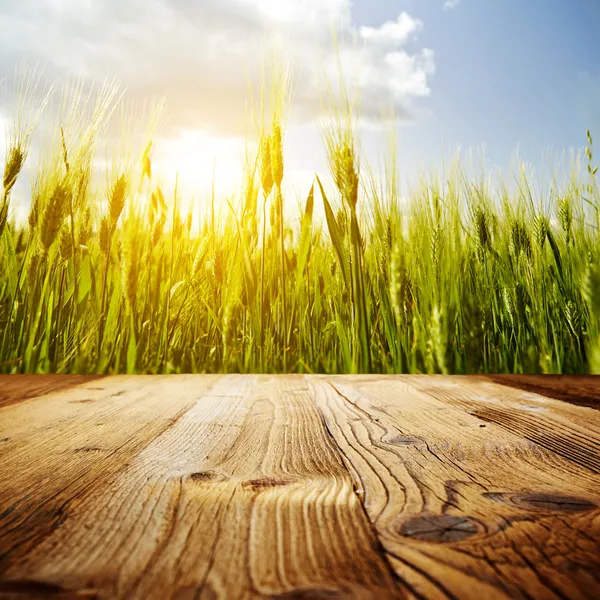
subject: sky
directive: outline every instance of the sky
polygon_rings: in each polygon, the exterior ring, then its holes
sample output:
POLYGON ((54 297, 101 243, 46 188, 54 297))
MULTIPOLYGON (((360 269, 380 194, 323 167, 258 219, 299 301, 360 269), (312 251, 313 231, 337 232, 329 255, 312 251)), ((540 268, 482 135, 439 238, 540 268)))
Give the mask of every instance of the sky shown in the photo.
MULTIPOLYGON (((381 112, 392 107, 397 119, 401 176, 406 183, 414 180, 417 169, 438 165, 456 149, 483 148, 488 164, 507 168, 515 152, 537 167, 547 153, 584 147, 586 128, 600 139, 600 4, 599 0, 277 0, 0 0, 0 78, 6 78, 0 118, 8 123, 14 103, 13 77, 22 60, 43 66, 45 82, 76 77, 91 82, 115 76, 132 102, 151 97, 165 97, 168 117, 154 146, 154 160, 168 182, 178 169, 181 185, 205 193, 212 179, 214 159, 217 193, 228 194, 239 179, 244 136, 248 130, 249 88, 260 72, 266 35, 284 35, 295 82, 286 131, 286 181, 301 195, 309 187, 314 174, 328 171, 318 125, 322 116, 322 72, 335 77, 336 56, 331 33, 337 31, 338 48, 345 74, 360 93, 361 144, 370 161, 386 148, 381 112)), ((36 170, 34 147, 28 169, 36 170)), ((27 190, 21 187, 22 203, 27 201, 27 190)))

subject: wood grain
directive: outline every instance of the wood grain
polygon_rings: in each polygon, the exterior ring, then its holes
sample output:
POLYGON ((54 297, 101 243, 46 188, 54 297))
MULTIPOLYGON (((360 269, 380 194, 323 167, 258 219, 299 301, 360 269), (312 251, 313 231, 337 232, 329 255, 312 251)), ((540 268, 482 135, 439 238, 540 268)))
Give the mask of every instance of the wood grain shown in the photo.
MULTIPOLYGON (((180 398, 195 386, 188 379, 162 401, 187 406, 169 428, 146 435, 134 456, 117 447, 112 454, 122 467, 111 471, 105 464, 105 474, 95 486, 91 481, 77 482, 76 499, 62 513, 23 554, 13 548, 5 559, 4 589, 30 585, 57 586, 59 590, 105 598, 240 598, 263 597, 288 598, 362 598, 403 597, 403 587, 378 549, 378 544, 335 445, 330 440, 303 378, 230 377, 218 381, 210 392, 199 395, 192 404, 180 398)), ((157 417, 162 414, 152 398, 139 398, 129 404, 157 417)), ((69 446, 72 454, 83 441, 73 430, 78 439, 50 440, 49 448, 69 446)), ((10 495, 14 497, 21 482, 14 482, 10 495)), ((104 429, 115 421, 103 415, 104 429)), ((39 445, 27 450, 38 456, 39 445)), ((89 446, 107 447, 88 439, 89 446)))
POLYGON ((460 376, 428 379, 409 377, 405 380, 448 404, 460 407, 483 421, 494 423, 557 454, 594 472, 600 474, 600 414, 588 408, 577 408, 534 393, 520 391, 493 383, 480 382, 475 379, 460 376))
POLYGON ((101 378, 103 376, 93 375, 0 375, 0 407, 13 403, 41 396, 52 392, 74 387, 81 384, 90 382, 101 378))
POLYGON ((34 548, 63 522, 70 510, 80 502, 82 497, 98 486, 102 486, 160 434, 168 430, 217 378, 209 377, 191 386, 189 377, 169 382, 159 377, 145 376, 136 378, 116 377, 89 383, 0 409, 0 434, 2 458, 0 465, 0 570, 4 570, 34 548))
POLYGON ((600 410, 600 376, 594 375, 575 376, 571 375, 522 375, 503 374, 497 375, 477 376, 484 381, 488 381, 534 393, 577 405, 600 410))
POLYGON ((598 439, 591 430, 584 441, 575 425, 562 432, 563 440, 577 440, 574 460, 552 450, 525 437, 560 431, 557 420, 546 418, 535 432, 527 410, 522 426, 512 428, 476 416, 475 404, 482 410, 492 404, 481 391, 451 378, 411 377, 368 378, 330 377, 312 383, 328 429, 346 456, 347 466, 353 472, 357 490, 364 495, 364 506, 398 575, 410 585, 415 595, 431 598, 597 598, 600 587, 600 481, 591 452, 598 439))
POLYGON ((80 379, 0 378, 0 440, 0 598, 128 598, 194 600, 198 598, 337 598, 596 599, 600 588, 600 412, 572 399, 578 389, 586 399, 597 393, 593 379, 569 383, 571 403, 551 398, 542 384, 529 379, 527 388, 481 377, 403 376, 229 376, 153 376, 80 379))

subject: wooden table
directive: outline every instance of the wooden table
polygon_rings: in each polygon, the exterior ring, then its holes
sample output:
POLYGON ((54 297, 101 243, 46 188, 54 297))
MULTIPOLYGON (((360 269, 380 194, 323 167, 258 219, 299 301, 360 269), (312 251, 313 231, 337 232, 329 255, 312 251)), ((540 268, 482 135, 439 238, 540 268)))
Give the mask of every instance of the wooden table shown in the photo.
POLYGON ((279 599, 396 598, 549 599, 600 598, 600 411, 600 380, 588 378, 394 376, 189 376, 87 377, 0 377, 0 598, 108 598, 173 599, 270 597, 279 599))

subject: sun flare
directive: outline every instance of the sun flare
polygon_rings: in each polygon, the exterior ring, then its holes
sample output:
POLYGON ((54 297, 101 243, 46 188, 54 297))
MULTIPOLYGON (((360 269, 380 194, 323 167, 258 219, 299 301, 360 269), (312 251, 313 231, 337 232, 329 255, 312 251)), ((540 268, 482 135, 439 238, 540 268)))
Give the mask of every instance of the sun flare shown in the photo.
POLYGON ((234 194, 243 184, 243 164, 244 140, 236 138, 226 139, 211 136, 201 131, 188 130, 181 133, 179 137, 166 140, 155 150, 154 165, 157 172, 168 184, 172 184, 177 176, 179 190, 186 195, 204 196, 211 193, 214 185, 215 196, 220 198, 234 194))

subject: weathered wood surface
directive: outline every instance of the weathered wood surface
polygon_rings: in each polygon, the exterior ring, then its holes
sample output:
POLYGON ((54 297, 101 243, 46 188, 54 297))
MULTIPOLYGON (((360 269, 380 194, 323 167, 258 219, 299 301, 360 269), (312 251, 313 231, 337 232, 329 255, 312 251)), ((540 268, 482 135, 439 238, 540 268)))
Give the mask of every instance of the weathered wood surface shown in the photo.
POLYGON ((187 376, 86 378, 0 377, 0 598, 173 598, 178 600, 202 598, 486 598, 558 599, 600 598, 600 410, 600 379, 576 379, 416 376, 187 376))

